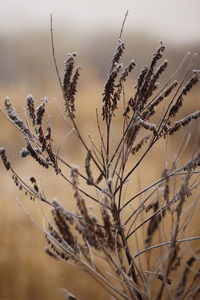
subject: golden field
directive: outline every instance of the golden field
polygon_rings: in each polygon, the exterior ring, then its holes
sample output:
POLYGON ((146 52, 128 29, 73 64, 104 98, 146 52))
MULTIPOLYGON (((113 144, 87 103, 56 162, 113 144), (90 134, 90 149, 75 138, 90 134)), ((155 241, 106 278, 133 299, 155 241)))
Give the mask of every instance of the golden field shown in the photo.
MULTIPOLYGON (((1 192, 0 203, 1 214, 0 223, 1 228, 0 245, 0 300, 24 300, 31 299, 46 300, 63 299, 61 288, 66 288, 81 299, 110 299, 108 294, 100 288, 75 265, 57 261, 46 255, 44 251, 46 244, 43 234, 38 227, 45 228, 48 220, 51 216, 49 208, 37 201, 31 201, 15 187, 9 175, 0 164, 0 188, 1 192)), ((30 94, 39 101, 41 97, 48 97, 48 112, 54 132, 54 145, 61 145, 60 153, 67 161, 79 165, 83 168, 85 154, 73 134, 65 137, 71 130, 63 118, 64 108, 62 97, 57 81, 52 61, 48 35, 32 35, 19 38, 18 45, 15 39, 8 40, 1 58, 3 66, 3 70, 8 72, 0 76, 0 98, 2 107, 5 96, 9 96, 13 105, 20 116, 24 116, 25 97, 30 94), (11 50, 14 44, 15 51, 11 50), (10 51, 7 55, 6 49, 10 51)), ((99 38, 96 42, 96 50, 93 46, 81 49, 80 44, 72 39, 67 42, 58 35, 58 65, 63 75, 62 62, 65 58, 66 51, 73 51, 79 46, 78 52, 82 52, 77 60, 83 66, 77 96, 77 112, 78 124, 86 140, 89 133, 95 140, 97 133, 95 111, 96 107, 101 110, 101 98, 107 71, 112 51, 116 46, 110 42, 107 49, 98 47, 99 38)), ((39 168, 30 158, 24 159, 19 158, 19 152, 23 146, 23 137, 1 114, 0 119, 1 131, 0 144, 7 149, 7 153, 16 171, 28 182, 31 175, 39 178, 49 199, 58 198, 68 210, 74 208, 72 191, 64 182, 55 175, 39 168)), ((135 190, 145 186, 160 177, 164 163, 165 143, 159 143, 156 149, 146 161, 135 178, 135 190)), ((148 59, 146 57, 147 47, 143 44, 140 57, 138 44, 144 42, 138 39, 135 58, 133 42, 129 37, 127 44, 127 60, 133 57, 140 62, 138 68, 143 64, 143 56, 146 64, 156 45, 154 39, 149 47, 148 59)), ((199 109, 200 89, 196 88, 187 99, 184 111, 180 114, 180 118, 194 111, 199 109)), ((169 144, 168 159, 172 161, 180 146, 184 132, 183 130, 178 137, 172 139, 169 144)), ((184 154, 184 158, 192 152, 192 146, 195 141, 199 142, 199 122, 195 120, 190 129, 194 134, 184 154)), ((198 209, 195 210, 188 234, 199 235, 199 224, 198 209)), ((185 51, 182 47, 176 48, 174 56, 170 53, 170 71, 177 60, 177 56, 185 51)), ((115 137, 121 130, 119 123, 116 122, 116 130, 113 130, 113 140, 115 144, 115 137)), ((132 194, 131 182, 126 193, 132 194)), ((131 90, 127 87, 127 94, 132 94, 131 90)), ((134 85, 130 80, 130 87, 134 85)), ((194 242, 196 247, 198 242, 194 242)))

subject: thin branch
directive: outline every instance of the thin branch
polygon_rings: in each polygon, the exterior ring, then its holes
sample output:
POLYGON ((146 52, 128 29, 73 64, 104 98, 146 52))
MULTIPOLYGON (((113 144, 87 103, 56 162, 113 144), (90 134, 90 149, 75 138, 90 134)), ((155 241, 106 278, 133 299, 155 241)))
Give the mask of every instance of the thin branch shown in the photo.
POLYGON ((54 38, 53 31, 53 17, 51 13, 50 18, 50 28, 51 42, 51 46, 53 59, 56 72, 59 83, 60 86, 62 91, 63 91, 62 83, 58 68, 57 63, 55 52, 54 38))
POLYGON ((125 23, 129 12, 129 10, 127 10, 124 17, 120 32, 119 37, 119 39, 121 39, 123 32, 125 23))

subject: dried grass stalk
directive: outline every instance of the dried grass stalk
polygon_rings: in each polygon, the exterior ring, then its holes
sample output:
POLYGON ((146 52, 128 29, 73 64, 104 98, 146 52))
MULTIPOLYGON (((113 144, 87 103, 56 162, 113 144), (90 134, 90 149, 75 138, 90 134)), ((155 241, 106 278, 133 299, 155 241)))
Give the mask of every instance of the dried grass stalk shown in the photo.
POLYGON ((182 127, 183 127, 187 125, 193 120, 195 120, 199 118, 200 116, 200 111, 197 111, 193 113, 180 120, 175 122, 173 126, 169 128, 169 134, 171 135, 175 133, 177 131, 182 127))
POLYGON ((80 66, 78 66, 73 75, 74 68, 75 58, 77 55, 76 53, 72 53, 67 55, 69 56, 65 62, 64 76, 63 80, 63 84, 62 89, 63 87, 63 93, 65 101, 65 108, 66 112, 68 112, 70 118, 75 118, 75 113, 74 115, 75 109, 75 95, 77 91, 77 85, 78 79, 80 75, 80 66))
MULTIPOLYGON (((197 241, 200 237, 191 237, 180 240, 179 236, 185 234, 191 214, 186 219, 187 211, 193 206, 195 197, 191 200, 190 196, 199 186, 199 178, 200 154, 199 149, 178 167, 180 151, 170 169, 167 162, 160 178, 148 186, 140 188, 137 193, 133 187, 130 198, 126 192, 127 185, 136 184, 130 180, 139 172, 142 176, 147 173, 151 179, 151 170, 146 169, 143 163, 147 159, 151 159, 151 151, 153 152, 161 138, 170 136, 200 117, 200 111, 196 111, 171 125, 171 119, 175 118, 183 104, 183 99, 199 81, 199 71, 192 74, 187 83, 181 82, 179 85, 172 75, 163 86, 157 84, 168 65, 167 59, 156 67, 164 52, 165 48, 162 44, 154 54, 148 66, 144 66, 137 77, 137 83, 130 97, 126 98, 126 86, 128 79, 135 67, 135 63, 132 59, 127 67, 123 67, 122 58, 125 47, 123 42, 119 40, 111 62, 110 70, 104 88, 102 100, 102 125, 97 117, 98 134, 90 149, 81 133, 75 117, 77 84, 80 74, 80 66, 75 67, 75 53, 69 54, 65 62, 63 83, 61 83, 55 57, 54 45, 52 44, 55 65, 62 91, 65 108, 80 144, 84 147, 86 157, 79 169, 52 150, 61 148, 56 146, 50 122, 44 127, 45 112, 48 104, 46 98, 42 98, 40 104, 36 109, 34 99, 30 94, 26 99, 27 115, 31 122, 31 129, 17 115, 8 98, 5 99, 5 109, 7 114, 0 110, 24 136, 25 144, 20 152, 22 159, 30 155, 39 165, 48 169, 52 168, 57 175, 57 183, 61 177, 72 188, 76 209, 69 211, 57 201, 52 201, 46 198, 44 191, 37 185, 38 177, 31 174, 28 184, 15 172, 7 156, 4 148, 0 147, 0 156, 6 170, 10 171, 14 184, 32 200, 37 199, 51 206, 53 219, 44 232, 47 243, 46 253, 52 257, 63 262, 71 260, 91 276, 116 299, 137 300, 161 299, 167 295, 174 299, 188 299, 198 294, 199 271, 194 271, 193 279, 190 271, 196 259, 194 255, 188 260, 185 255, 184 242, 197 241), (186 261, 182 276, 178 282, 169 278, 171 273, 178 274, 180 266, 186 261), (162 247, 156 263, 149 252, 162 247), (102 270, 98 263, 97 256, 102 258, 106 264, 102 270), (122 133, 113 137, 117 125, 117 131, 120 123, 122 133), (90 208, 91 200, 96 204, 93 216, 90 208), (171 220, 171 229, 165 228, 165 220, 171 220), (158 106, 164 101, 166 101, 161 114, 158 106), (155 246, 152 241, 156 240, 157 232, 160 240, 155 246), (152 297, 152 289, 156 283, 157 289, 152 297), (119 103, 123 100, 123 113, 119 103), (114 118, 117 111, 121 118, 114 118), (70 172, 70 176, 66 175, 66 167, 70 172), (148 135, 144 136, 145 129, 149 131, 148 135), (107 274, 108 265, 111 276, 107 274), (141 240, 140 230, 144 234, 141 240), (137 249, 137 255, 132 254, 137 249), (96 181, 93 179, 100 174, 96 181), (140 260, 142 253, 144 258, 140 260), (136 155, 132 158, 131 153, 136 155), (169 235, 171 240, 167 241, 169 235)), ((73 295, 66 293, 66 299, 78 299, 73 295)), ((188 66, 184 79, 190 74, 188 66)), ((52 26, 51 33, 53 39, 52 26)))
POLYGON ((195 73, 183 89, 175 102, 172 106, 169 112, 169 117, 175 117, 178 112, 180 109, 182 105, 183 101, 183 97, 186 96, 197 83, 199 81, 199 77, 197 73, 195 73))
POLYGON ((33 136, 28 128, 21 119, 20 119, 15 111, 12 106, 9 98, 7 96, 4 101, 4 105, 9 118, 15 125, 19 130, 20 130, 26 135, 30 138, 33 136))
POLYGON ((29 95, 28 97, 27 95, 26 102, 27 106, 30 118, 31 118, 33 126, 35 125, 36 116, 35 113, 34 100, 32 96, 33 95, 29 95))
POLYGON ((2 161, 6 170, 9 170, 11 165, 10 166, 10 161, 8 159, 4 148, 1 147, 0 149, 0 153, 2 161))

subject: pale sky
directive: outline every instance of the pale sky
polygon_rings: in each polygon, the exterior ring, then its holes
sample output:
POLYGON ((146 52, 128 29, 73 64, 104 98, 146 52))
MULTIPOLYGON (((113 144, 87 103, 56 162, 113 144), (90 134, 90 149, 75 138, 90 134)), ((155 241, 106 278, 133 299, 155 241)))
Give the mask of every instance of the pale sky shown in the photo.
POLYGON ((196 40, 200 41, 200 0, 70 0, 0 0, 0 34, 11 34, 25 29, 28 30, 34 29, 35 30, 42 28, 49 31, 49 17, 52 12, 54 21, 54 26, 63 25, 63 29, 70 28, 71 31, 74 28, 79 31, 88 31, 92 33, 96 30, 105 30, 110 29, 119 31, 124 15, 128 8, 129 14, 126 24, 126 30, 138 30, 157 33, 163 40, 184 41, 189 41, 196 40))

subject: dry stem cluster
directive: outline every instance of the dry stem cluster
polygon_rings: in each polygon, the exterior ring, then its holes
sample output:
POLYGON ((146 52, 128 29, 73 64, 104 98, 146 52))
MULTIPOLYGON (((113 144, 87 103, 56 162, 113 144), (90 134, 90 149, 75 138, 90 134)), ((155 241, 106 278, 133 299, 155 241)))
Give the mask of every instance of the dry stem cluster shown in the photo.
MULTIPOLYGON (((69 54, 65 62, 64 80, 60 80, 66 113, 73 129, 85 152, 85 159, 82 169, 72 165, 60 157, 53 142, 53 132, 50 121, 47 127, 43 121, 48 100, 44 97, 36 108, 35 99, 30 95, 26 98, 27 111, 30 121, 20 119, 8 97, 4 101, 5 109, 0 111, 24 136, 24 146, 20 153, 23 159, 30 155, 41 167, 54 169, 59 180, 60 176, 72 187, 76 211, 69 211, 57 201, 48 200, 38 185, 35 177, 31 175, 30 180, 31 184, 27 183, 17 174, 9 160, 4 149, 0 149, 1 158, 6 170, 11 172, 15 184, 33 200, 37 199, 52 206, 53 222, 49 222, 45 234, 48 245, 46 251, 49 255, 64 262, 72 260, 90 275, 116 299, 165 299, 197 299, 200 291, 200 272, 193 267, 199 259, 199 249, 190 248, 190 254, 185 261, 185 242, 189 248, 189 242, 200 239, 197 237, 183 237, 192 215, 184 208, 195 202, 193 192, 199 187, 198 170, 200 163, 200 153, 199 149, 186 161, 177 168, 178 155, 170 166, 165 166, 159 179, 136 193, 133 189, 131 197, 127 198, 125 192, 129 182, 150 152, 154 149, 160 139, 167 140, 184 126, 188 126, 191 121, 200 117, 199 110, 177 121, 176 118, 184 103, 185 97, 199 81, 199 73, 195 70, 190 77, 193 59, 189 61, 185 75, 179 84, 174 78, 182 66, 187 64, 188 56, 183 60, 178 68, 162 86, 158 84, 160 77, 167 67, 168 63, 166 59, 157 67, 158 63, 163 55, 165 48, 162 43, 153 56, 149 65, 142 68, 131 96, 128 100, 125 93, 125 86, 127 79, 134 70, 136 63, 132 60, 125 68, 121 61, 125 46, 120 39, 112 59, 102 98, 102 113, 96 112, 96 122, 100 147, 93 141, 87 142, 81 134, 76 121, 76 95, 77 85, 80 74, 80 67, 75 67, 76 54, 69 54), (116 115, 121 116, 121 134, 114 145, 112 140, 116 123, 116 115), (99 214, 92 215, 88 207, 92 200, 99 206, 99 214), (100 268, 96 257, 100 255, 105 263, 105 269, 100 268), (163 227, 167 218, 171 232, 165 234, 163 227), (69 174, 63 173, 62 166, 68 167, 69 174), (84 190, 84 184, 89 185, 91 193, 84 190), (155 236, 159 236, 159 243, 153 243, 155 236), (106 273, 106 264, 111 271, 106 273), (153 254, 155 250, 157 254, 156 260, 153 254), (138 243, 138 239, 145 241, 138 243), (160 106, 164 107, 161 111, 160 106)), ((65 291, 66 300, 77 298, 65 291)))

